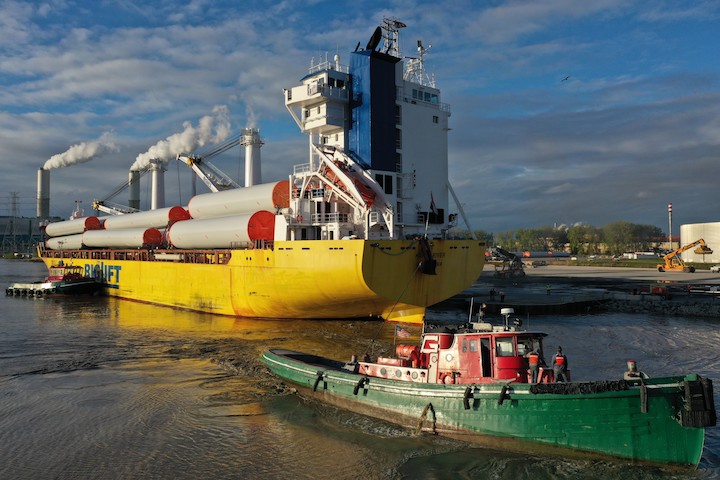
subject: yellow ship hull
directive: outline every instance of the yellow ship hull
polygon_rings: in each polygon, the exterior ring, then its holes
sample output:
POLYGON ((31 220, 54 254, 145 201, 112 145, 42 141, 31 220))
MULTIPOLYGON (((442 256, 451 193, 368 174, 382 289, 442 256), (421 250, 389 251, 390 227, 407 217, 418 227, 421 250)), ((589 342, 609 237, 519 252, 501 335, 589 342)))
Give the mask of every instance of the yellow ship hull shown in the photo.
POLYGON ((146 251, 106 250, 42 250, 41 257, 49 268, 61 258, 67 264, 84 266, 85 275, 92 275, 102 281, 107 295, 160 305, 231 316, 275 318, 348 318, 377 317, 408 323, 422 323, 426 307, 451 297, 472 285, 481 273, 484 265, 485 243, 474 240, 430 240, 433 259, 437 262, 435 275, 423 274, 420 267, 420 243, 412 240, 309 240, 309 241, 275 241, 273 249, 243 249, 199 252, 180 250, 146 251))

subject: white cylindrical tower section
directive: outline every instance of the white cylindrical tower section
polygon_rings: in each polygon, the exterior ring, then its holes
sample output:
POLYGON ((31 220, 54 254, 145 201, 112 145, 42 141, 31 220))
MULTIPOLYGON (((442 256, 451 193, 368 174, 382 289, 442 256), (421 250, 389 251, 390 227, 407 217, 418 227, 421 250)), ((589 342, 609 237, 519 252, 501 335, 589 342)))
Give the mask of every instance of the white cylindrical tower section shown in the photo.
POLYGON ((191 217, 185 208, 178 206, 164 208, 107 217, 104 221, 104 229, 109 230, 132 229, 143 228, 164 228, 171 224, 180 221, 188 220, 191 217))
POLYGON ((256 185, 251 187, 227 190, 215 193, 208 193, 195 196, 188 202, 188 210, 193 219, 214 218, 253 212, 264 210, 274 212, 278 209, 289 208, 290 186, 289 181, 283 180, 273 183, 256 185))
POLYGON ((36 216, 40 219, 45 219, 49 218, 49 206, 50 200, 49 196, 50 190, 50 171, 43 168, 39 168, 37 176, 37 199, 36 216))
POLYGON ((259 129, 251 128, 246 128, 242 130, 240 144, 245 147, 245 187, 257 185, 261 183, 261 158, 260 149, 263 144, 259 134, 259 129))
POLYGON ((46 241, 46 248, 53 250, 75 250, 83 248, 82 242, 83 234, 75 234, 73 235, 64 236, 58 237, 48 238, 46 241))
POLYGON ((174 247, 184 249, 235 248, 241 248, 246 246, 250 243, 257 240, 272 241, 274 237, 275 214, 268 211, 259 211, 242 215, 196 220, 190 220, 173 224, 167 232, 167 241, 174 247))
POLYGON ((162 244, 163 240, 163 233, 156 228, 136 228, 132 229, 108 230, 90 230, 83 233, 82 238, 82 244, 87 247, 114 248, 137 248, 158 246, 162 244))
POLYGON ((130 170, 128 179, 129 189, 129 196, 128 207, 138 210, 140 209, 140 172, 137 170, 130 170))
POLYGON ((151 210, 165 207, 164 178, 164 172, 165 170, 163 161, 159 159, 150 160, 152 176, 151 210))

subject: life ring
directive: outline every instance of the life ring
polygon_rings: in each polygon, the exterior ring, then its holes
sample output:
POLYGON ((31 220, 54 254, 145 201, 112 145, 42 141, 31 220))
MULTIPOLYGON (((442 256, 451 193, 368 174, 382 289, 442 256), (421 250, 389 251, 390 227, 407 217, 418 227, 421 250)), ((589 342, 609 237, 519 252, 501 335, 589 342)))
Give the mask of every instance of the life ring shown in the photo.
POLYGON ((303 220, 303 216, 300 214, 299 213, 296 217, 296 221, 299 223, 301 223, 303 220))

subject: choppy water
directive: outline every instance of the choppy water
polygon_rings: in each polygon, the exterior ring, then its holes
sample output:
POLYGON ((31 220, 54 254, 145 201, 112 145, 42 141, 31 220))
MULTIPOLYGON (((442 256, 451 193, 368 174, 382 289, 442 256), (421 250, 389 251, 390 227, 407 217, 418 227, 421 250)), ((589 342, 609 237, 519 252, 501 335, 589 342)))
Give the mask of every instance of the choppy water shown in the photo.
MULTIPOLYGON (((308 321, 244 320, 193 313, 98 297, 26 299, 0 296, 0 479, 152 478, 365 478, 470 479, 647 478, 720 478, 720 437, 716 428, 708 429, 704 456, 698 471, 670 471, 622 463, 535 456, 484 449, 437 437, 415 435, 390 424, 341 411, 297 396, 269 375, 256 358, 265 348, 279 346, 343 358, 363 352, 374 338, 374 355, 391 347, 393 326, 371 321, 308 321)), ((603 315, 530 318, 531 327, 548 331, 547 349, 561 343, 568 356, 575 379, 619 378, 627 358, 634 358, 649 375, 695 372, 713 378, 720 386, 720 335, 716 320, 637 315, 603 315)), ((0 287, 16 281, 32 281, 44 276, 44 265, 0 260, 0 287)), ((456 312, 435 312, 438 317, 449 318, 456 312)))

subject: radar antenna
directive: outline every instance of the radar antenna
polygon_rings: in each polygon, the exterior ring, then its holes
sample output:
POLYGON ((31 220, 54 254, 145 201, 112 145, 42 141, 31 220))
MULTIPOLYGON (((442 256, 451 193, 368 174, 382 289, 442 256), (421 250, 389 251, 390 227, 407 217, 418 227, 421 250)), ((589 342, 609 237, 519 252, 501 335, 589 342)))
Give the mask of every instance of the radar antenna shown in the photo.
POLYGON ((385 17, 383 20, 383 41, 384 39, 383 49, 384 53, 400 58, 399 47, 399 29, 406 28, 406 24, 398 20, 394 17, 385 17))
POLYGON ((425 86, 429 86, 435 89, 435 81, 434 77, 428 76, 425 71, 424 66, 424 55, 433 45, 429 45, 426 49, 422 44, 422 40, 417 40, 417 47, 418 57, 406 57, 407 59, 406 68, 403 76, 404 80, 413 82, 425 86))

